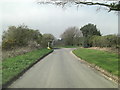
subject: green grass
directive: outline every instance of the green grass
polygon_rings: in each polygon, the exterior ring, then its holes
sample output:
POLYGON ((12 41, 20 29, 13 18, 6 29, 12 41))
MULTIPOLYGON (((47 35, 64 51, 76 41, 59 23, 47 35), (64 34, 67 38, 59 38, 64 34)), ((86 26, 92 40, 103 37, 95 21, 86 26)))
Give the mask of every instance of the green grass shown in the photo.
POLYGON ((114 75, 119 76, 120 76, 120 73, 118 73, 118 59, 119 61, 118 56, 117 54, 104 51, 90 49, 84 48, 80 48, 73 51, 74 54, 82 59, 87 61, 88 62, 92 64, 94 64, 104 69, 105 70, 106 70, 114 75))
POLYGON ((13 77, 17 75, 26 68, 30 65, 36 61, 41 57, 46 54, 50 52, 52 50, 44 49, 38 49, 40 50, 36 50, 25 54, 14 57, 8 58, 4 60, 3 59, 2 66, 3 70, 2 68, 2 75, 3 73, 2 77, 3 75, 2 79, 2 83, 4 84, 8 81, 13 77))
POLYGON ((53 47, 56 48, 77 48, 81 46, 55 46, 57 47, 53 47))
POLYGON ((77 48, 81 46, 79 46, 64 46, 64 48, 77 48))
POLYGON ((2 61, 0 61, 0 87, 2 84, 2 61))

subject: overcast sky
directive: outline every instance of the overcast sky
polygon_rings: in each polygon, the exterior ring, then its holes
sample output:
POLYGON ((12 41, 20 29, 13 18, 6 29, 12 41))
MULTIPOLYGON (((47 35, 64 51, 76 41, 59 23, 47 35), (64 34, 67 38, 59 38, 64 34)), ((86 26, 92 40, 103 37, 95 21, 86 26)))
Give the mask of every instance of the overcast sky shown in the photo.
MULTIPOLYGON (((13 25, 17 26, 24 23, 26 25, 30 28, 40 30, 41 33, 52 33, 55 37, 59 38, 60 34, 64 32, 65 29, 72 26, 76 26, 79 28, 89 23, 91 23, 96 24, 98 29, 100 30, 103 35, 112 34, 117 34, 118 32, 118 17, 116 13, 114 12, 109 12, 108 14, 108 10, 104 10, 102 9, 99 11, 97 11, 98 7, 94 6, 79 6, 78 10, 77 7, 74 5, 67 5, 63 8, 59 7, 60 6, 48 5, 40 5, 35 2, 38 0, 1 0, 0 3, 0 8, 1 10, 0 15, 1 19, 0 19, 2 26, 1 30, 5 30, 9 27, 7 26, 13 25)), ((1 33, 3 31, 0 31, 0 35, 1 33)))

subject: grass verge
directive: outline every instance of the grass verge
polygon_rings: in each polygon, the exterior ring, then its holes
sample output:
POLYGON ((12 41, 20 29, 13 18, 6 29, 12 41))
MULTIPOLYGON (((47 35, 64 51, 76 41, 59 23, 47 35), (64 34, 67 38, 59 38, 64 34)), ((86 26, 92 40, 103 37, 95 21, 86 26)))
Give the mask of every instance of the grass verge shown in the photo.
POLYGON ((117 54, 104 51, 90 49, 84 48, 80 48, 75 50, 74 49, 73 53, 80 58, 92 64, 94 64, 100 67, 101 68, 102 68, 107 71, 116 76, 119 76, 120 78, 120 73, 117 72, 119 72, 118 65, 118 59, 119 61, 118 56, 117 54))
POLYGON ((57 47, 53 47, 56 48, 77 48, 81 46, 55 46, 57 47))
POLYGON ((53 50, 43 49, 38 49, 40 50, 36 50, 25 54, 9 58, 8 58, 4 60, 3 59, 2 66, 2 84, 4 84, 8 82, 14 77, 15 77, 21 72, 25 69, 27 68, 34 63, 40 58, 47 54, 48 53, 52 51, 53 50))
POLYGON ((77 48, 81 46, 79 46, 64 46, 64 48, 77 48))

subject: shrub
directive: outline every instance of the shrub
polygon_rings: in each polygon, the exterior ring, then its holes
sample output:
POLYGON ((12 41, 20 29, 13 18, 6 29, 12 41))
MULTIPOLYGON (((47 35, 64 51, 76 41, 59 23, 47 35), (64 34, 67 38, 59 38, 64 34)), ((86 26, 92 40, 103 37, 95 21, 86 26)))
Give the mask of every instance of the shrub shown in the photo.
POLYGON ((116 35, 108 35, 104 36, 92 36, 89 40, 89 44, 91 44, 91 46, 92 46, 95 47, 93 46, 98 47, 111 47, 115 48, 119 47, 119 45, 118 36, 116 35))

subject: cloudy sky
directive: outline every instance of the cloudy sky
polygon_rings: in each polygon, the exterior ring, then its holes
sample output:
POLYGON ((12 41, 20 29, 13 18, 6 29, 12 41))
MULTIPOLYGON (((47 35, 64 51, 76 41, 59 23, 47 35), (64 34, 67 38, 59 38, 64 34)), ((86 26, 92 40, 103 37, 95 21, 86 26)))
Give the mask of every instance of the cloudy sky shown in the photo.
POLYGON ((112 34, 117 34, 118 32, 118 17, 117 13, 113 12, 109 12, 104 8, 103 8, 99 10, 98 11, 99 7, 93 6, 85 6, 81 5, 77 8, 75 5, 71 5, 69 4, 64 7, 63 8, 58 6, 52 5, 40 5, 35 2, 38 0, 1 0, 0 3, 0 23, 2 26, 1 30, 0 31, 0 35, 2 32, 2 30, 7 30, 8 26, 14 25, 16 26, 20 25, 24 23, 26 25, 30 28, 34 29, 38 29, 41 33, 51 33, 58 38, 59 38, 60 34, 64 32, 65 29, 72 26, 76 26, 79 28, 89 23, 91 23, 96 24, 98 29, 100 30, 103 35, 112 34))

